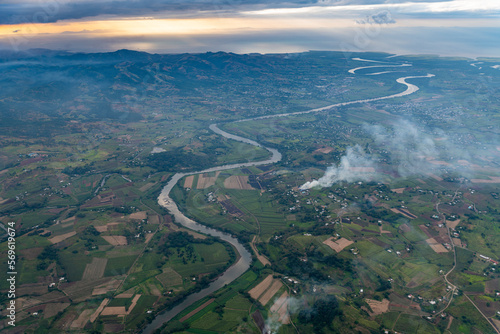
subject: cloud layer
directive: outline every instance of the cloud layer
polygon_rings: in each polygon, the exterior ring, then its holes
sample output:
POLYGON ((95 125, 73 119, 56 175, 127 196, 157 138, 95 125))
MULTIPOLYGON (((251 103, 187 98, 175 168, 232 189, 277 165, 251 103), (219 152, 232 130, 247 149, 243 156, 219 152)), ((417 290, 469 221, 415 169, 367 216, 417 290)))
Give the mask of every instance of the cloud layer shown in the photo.
POLYGON ((359 16, 360 12, 365 11, 367 15, 375 15, 372 19, 376 22, 391 23, 386 17, 377 17, 379 12, 391 12, 395 14, 408 14, 437 15, 441 13, 461 13, 499 16, 500 4, 497 0, 415 0, 411 1, 405 0, 306 0, 275 0, 271 1, 261 0, 196 0, 187 2, 180 0, 139 0, 135 1, 115 0, 46 0, 42 1, 26 0, 17 1, 8 0, 0 4, 0 24, 16 25, 27 22, 34 23, 45 23, 79 19, 102 16, 125 17, 146 17, 162 18, 201 17, 223 15, 239 15, 246 13, 277 15, 333 15, 339 11, 344 15, 352 12, 359 16))
POLYGON ((64 0, 52 0, 36 2, 27 0, 0 4, 0 24, 17 24, 25 22, 36 22, 43 23, 86 18, 107 15, 131 17, 147 16, 162 17, 197 17, 204 16, 203 11, 214 14, 231 13, 236 13, 242 10, 268 8, 272 6, 285 7, 304 5, 313 5, 315 1, 303 1, 295 0, 287 1, 275 0, 271 2, 260 0, 231 1, 227 0, 197 0, 188 2, 180 0, 142 0, 138 1, 106 0, 99 1, 93 0, 74 1, 64 0))

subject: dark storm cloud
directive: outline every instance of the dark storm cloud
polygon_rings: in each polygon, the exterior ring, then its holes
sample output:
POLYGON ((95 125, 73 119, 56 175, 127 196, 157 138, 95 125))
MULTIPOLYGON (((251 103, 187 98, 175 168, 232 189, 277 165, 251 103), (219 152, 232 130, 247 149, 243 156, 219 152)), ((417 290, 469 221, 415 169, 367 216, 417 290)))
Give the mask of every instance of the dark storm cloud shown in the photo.
POLYGON ((295 7, 314 4, 315 0, 293 0, 283 1, 277 0, 270 2, 263 0, 239 0, 235 1, 223 0, 197 0, 188 2, 180 0, 152 0, 130 1, 110 0, 98 1, 87 1, 49 0, 37 2, 27 2, 4 4, 0 4, 0 24, 17 24, 27 22, 56 22, 61 20, 86 18, 101 15, 132 16, 145 16, 159 14, 175 17, 195 15, 200 16, 201 12, 210 12, 233 13, 246 8, 267 8, 275 6, 284 7, 295 7))
MULTIPOLYGON (((275 0, 271 1, 263 0, 197 0, 193 1, 171 0, 137 0, 133 1, 117 0, 87 0, 75 1, 65 0, 19 1, 7 0, 11 1, 0 5, 0 24, 45 23, 71 19, 80 19, 102 15, 125 16, 150 16, 173 17, 199 17, 209 13, 234 14, 241 11, 271 8, 292 8, 312 6, 339 6, 385 4, 397 4, 410 2, 405 0, 275 0)), ((413 0, 412 3, 421 3, 444 2, 452 0, 413 0)))

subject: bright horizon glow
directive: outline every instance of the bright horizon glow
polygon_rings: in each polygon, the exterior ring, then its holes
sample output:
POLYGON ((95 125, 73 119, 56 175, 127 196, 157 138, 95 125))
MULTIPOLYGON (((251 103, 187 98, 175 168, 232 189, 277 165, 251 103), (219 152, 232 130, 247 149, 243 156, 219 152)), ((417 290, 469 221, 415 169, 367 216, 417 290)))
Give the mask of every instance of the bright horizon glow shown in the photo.
POLYGON ((200 19, 153 19, 141 20, 133 19, 85 21, 87 22, 73 21, 65 21, 64 23, 32 24, 26 24, 15 26, 4 25, 0 27, 0 35, 15 35, 20 33, 35 34, 87 33, 94 32, 122 35, 163 34, 208 34, 216 32, 221 33, 230 33, 235 30, 287 29, 291 27, 298 28, 327 28, 351 26, 357 25, 351 20, 343 19, 334 21, 325 19, 316 20, 312 21, 308 20, 300 20, 281 18, 277 19, 273 18, 204 18, 200 19))
MULTIPOLYGON (((211 18, 189 19, 117 19, 87 21, 68 21, 53 23, 23 24, 14 26, 6 25, 0 25, 0 36, 13 36, 21 34, 31 35, 42 34, 62 34, 67 33, 96 34, 123 36, 131 36, 149 34, 181 35, 196 34, 202 35, 216 33, 229 34, 235 31, 305 29, 352 28, 360 25, 351 19, 334 19, 318 18, 313 20, 290 18, 267 18, 211 18)), ((500 23, 496 20, 487 20, 475 19, 450 19, 446 20, 426 19, 405 19, 389 25, 383 25, 388 27, 499 27, 500 23)))
MULTIPOLYGON (((236 5, 226 8, 221 5, 219 10, 195 11, 190 3, 190 13, 179 11, 177 17, 171 18, 178 12, 138 10, 137 16, 104 13, 78 19, 60 19, 52 23, 27 23, 15 25, 0 25, 0 49, 25 49, 42 47, 75 51, 93 52, 112 51, 122 48, 137 49, 150 52, 198 52, 214 50, 236 52, 294 52, 315 49, 340 50, 344 44, 357 51, 385 51, 391 53, 427 53, 496 56, 500 55, 500 0, 458 0, 438 2, 409 2, 382 4, 329 5, 328 0, 320 1, 318 6, 310 5, 297 8, 281 8, 277 2, 275 8, 252 10, 236 5), (387 13, 386 21, 374 21, 373 18, 382 13, 387 13)), ((61 7, 59 12, 51 14, 53 18, 70 17, 61 7)), ((123 8, 127 9, 127 2, 123 2, 123 8)))

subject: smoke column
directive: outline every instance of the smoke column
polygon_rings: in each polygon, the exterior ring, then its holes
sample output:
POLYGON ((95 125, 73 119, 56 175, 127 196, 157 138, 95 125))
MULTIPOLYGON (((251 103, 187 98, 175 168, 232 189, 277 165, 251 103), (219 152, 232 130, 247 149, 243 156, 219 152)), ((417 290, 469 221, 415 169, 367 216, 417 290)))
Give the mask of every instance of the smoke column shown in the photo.
MULTIPOLYGON (((429 135, 423 132, 414 124, 405 120, 394 122, 391 129, 378 125, 365 125, 364 128, 372 137, 376 146, 384 151, 388 159, 387 163, 395 166, 401 176, 406 177, 414 175, 424 175, 437 172, 443 166, 436 162, 437 159, 445 159, 451 155, 456 154, 460 151, 449 145, 444 144, 437 146, 435 140, 429 135)), ((377 157, 367 154, 358 144, 347 149, 345 154, 338 165, 328 167, 325 173, 320 179, 307 182, 299 188, 304 190, 316 187, 329 187, 338 182, 371 181, 380 180, 380 174, 374 174, 375 170, 381 169, 381 164, 377 162, 377 157)), ((448 166, 457 168, 462 166, 448 166)))

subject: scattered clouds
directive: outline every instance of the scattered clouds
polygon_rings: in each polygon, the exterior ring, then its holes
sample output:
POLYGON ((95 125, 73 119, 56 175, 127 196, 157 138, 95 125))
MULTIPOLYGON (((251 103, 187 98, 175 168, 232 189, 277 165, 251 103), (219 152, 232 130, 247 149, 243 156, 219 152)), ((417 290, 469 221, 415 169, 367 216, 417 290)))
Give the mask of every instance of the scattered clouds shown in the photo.
POLYGON ((61 0, 48 0, 40 1, 24 0, 18 1, 8 0, 0 5, 0 24, 43 23, 52 23, 60 21, 100 17, 123 18, 181 18, 253 15, 264 15, 319 16, 340 14, 345 15, 358 15, 363 12, 367 15, 373 15, 372 19, 375 24, 382 20, 386 23, 392 23, 386 16, 379 16, 372 12, 381 13, 386 12, 403 15, 431 15, 448 14, 487 15, 498 16, 500 12, 500 2, 496 0, 444 0, 440 1, 372 0, 276 0, 272 1, 260 0, 196 0, 187 2, 180 0, 141 0, 135 1, 113 0, 81 0, 77 1, 61 0))
POLYGON ((329 5, 363 5, 386 4, 398 4, 410 2, 415 3, 421 3, 444 2, 450 2, 455 0, 414 0, 410 1, 406 0, 318 0, 318 4, 329 5))
POLYGON ((397 22, 392 18, 391 12, 387 11, 382 11, 375 14, 370 15, 363 19, 355 21, 359 24, 393 24, 397 22))
POLYGON ((277 0, 270 2, 262 0, 238 0, 234 1, 224 0, 197 0, 188 2, 180 0, 143 0, 135 1, 113 0, 97 0, 73 1, 65 0, 29 1, 23 0, 4 4, 0 4, 0 24, 17 24, 25 22, 52 23, 64 20, 71 20, 101 16, 122 17, 139 17, 146 16, 161 18, 199 17, 230 14, 236 14, 242 10, 251 8, 258 9, 268 8, 272 6, 285 7, 290 7, 302 5, 313 5, 314 1, 284 0, 277 0))
POLYGON ((347 13, 380 11, 384 10, 400 14, 409 14, 436 15, 442 13, 461 13, 465 12, 472 15, 474 13, 482 15, 489 14, 498 16, 500 13, 500 2, 493 0, 479 0, 475 1, 465 0, 451 0, 447 1, 322 1, 318 3, 322 6, 303 6, 296 8, 282 8, 278 7, 250 12, 248 14, 271 15, 287 15, 302 14, 325 13, 347 13))

